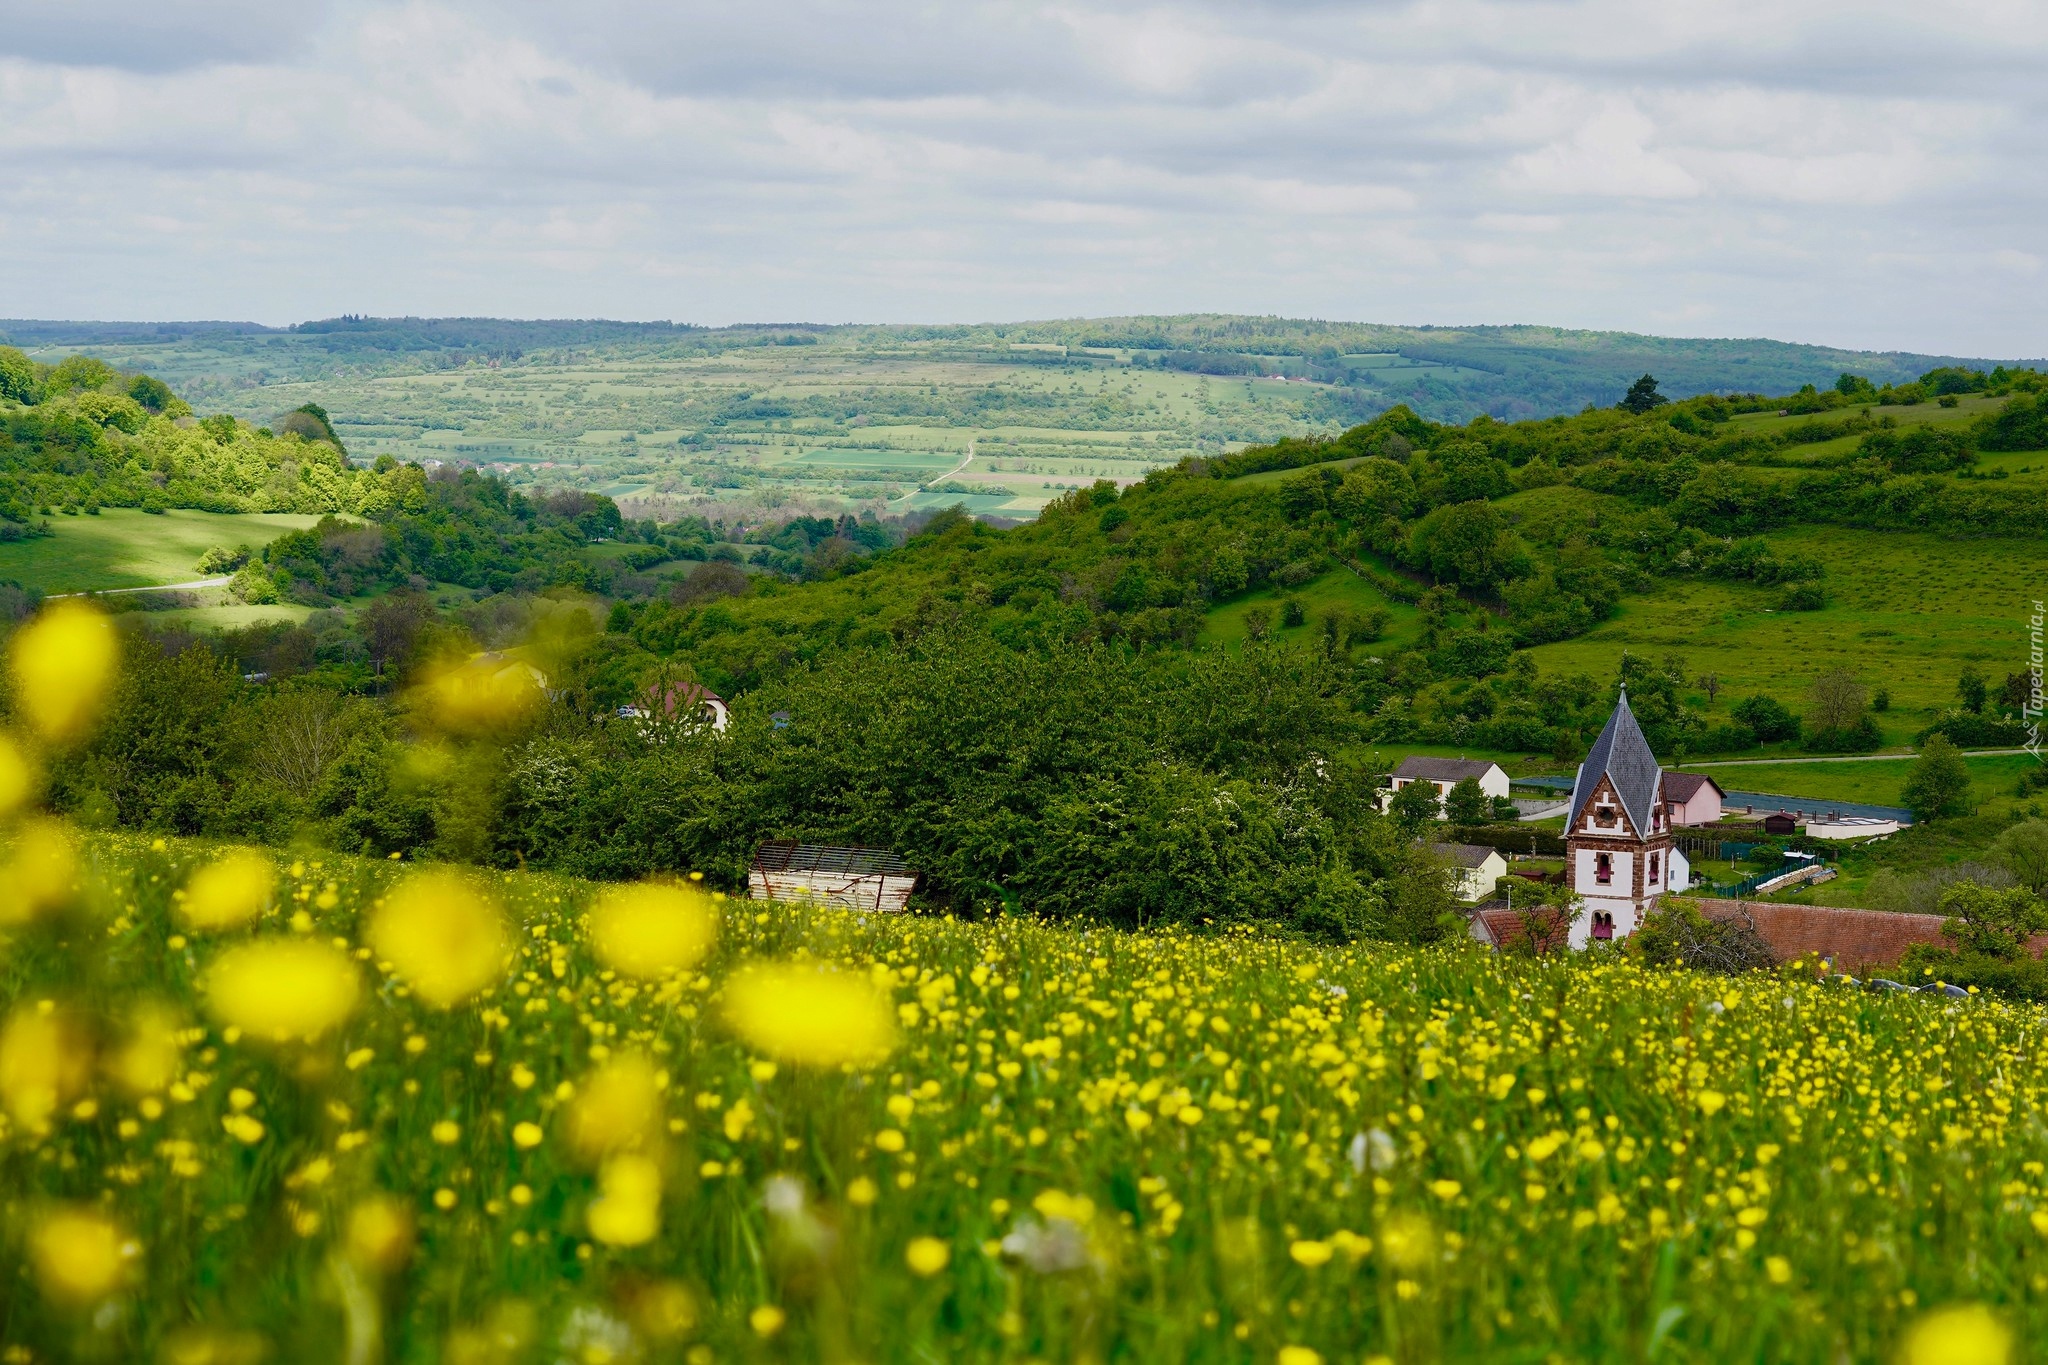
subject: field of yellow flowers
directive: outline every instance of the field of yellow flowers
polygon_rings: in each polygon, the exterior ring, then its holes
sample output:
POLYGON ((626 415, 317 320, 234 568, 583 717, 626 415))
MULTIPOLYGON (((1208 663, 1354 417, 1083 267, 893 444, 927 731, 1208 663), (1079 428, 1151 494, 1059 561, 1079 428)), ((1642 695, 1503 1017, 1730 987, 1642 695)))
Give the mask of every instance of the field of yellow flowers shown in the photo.
MULTIPOLYGON (((1765 977, 1738 982, 1604 964, 1502 960, 1457 950, 1323 949, 1244 937, 1145 937, 1006 921, 982 925, 713 900, 690 886, 603 888, 526 874, 481 875, 102 836, 73 846, 73 882, 10 926, 0 966, 0 1193, 6 1212, 0 1326, 8 1360, 326 1361, 929 1360, 1888 1360, 1922 1334, 1917 1360, 1992 1361, 2048 1324, 2048 1132, 2041 1121, 2040 1015, 1992 1003, 1873 997, 1838 984, 1765 977)), ((34 828, 16 836, 9 886, 36 879, 34 828)))
MULTIPOLYGON (((1595 959, 1541 961, 1230 936, 1133 935, 1012 918, 977 924, 727 900, 690 880, 625 886, 79 832, 38 809, 38 777, 92 721, 116 648, 103 620, 61 606, 15 636, 9 657, 13 725, 0 739, 0 1361, 260 1362, 1003 1361, 1903 1361, 1907 1365, 2003 1365, 2048 1327, 2048 1160, 2040 1012, 1986 1001, 1883 997, 1795 972, 1732 981, 1595 959)), ((456 678, 440 711, 475 733, 506 708, 456 678)))

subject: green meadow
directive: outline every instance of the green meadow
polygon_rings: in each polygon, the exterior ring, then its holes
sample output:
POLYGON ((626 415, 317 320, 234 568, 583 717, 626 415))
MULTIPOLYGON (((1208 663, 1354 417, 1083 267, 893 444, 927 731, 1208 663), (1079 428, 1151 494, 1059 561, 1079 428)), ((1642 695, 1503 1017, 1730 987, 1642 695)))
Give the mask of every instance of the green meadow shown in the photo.
POLYGON ((1941 709, 1955 703, 1955 679, 1972 664, 1996 681, 2027 663, 2027 616, 2035 599, 2048 594, 2048 557, 2038 541, 1801 526, 1763 534, 1775 554, 1811 556, 1827 565, 1825 610, 1793 613, 1777 610, 1778 589, 1694 579, 1663 583, 1624 599, 1614 618, 1581 637, 1532 649, 1543 670, 1612 675, 1623 650, 1658 658, 1681 655, 1691 676, 1717 675, 1722 690, 1715 711, 1724 712, 1737 699, 1757 692, 1803 708, 1815 678, 1839 668, 1890 694, 1892 710, 1879 717, 1888 745, 1903 745, 1941 709))
POLYGON ((1330 611, 1362 614, 1384 609, 1391 617, 1383 640, 1362 648, 1369 652, 1383 648, 1390 650, 1412 645, 1421 632, 1421 620, 1415 606, 1390 600, 1349 568, 1336 566, 1296 589, 1266 588, 1246 593, 1214 608, 1206 615, 1199 639, 1206 644, 1241 645, 1247 635, 1247 617, 1255 612, 1265 613, 1271 637, 1286 643, 1305 645, 1321 638, 1323 618, 1330 611), (1289 598, 1299 602, 1304 612, 1304 623, 1287 628, 1281 624, 1283 605, 1289 598))
MULTIPOLYGON (((1868 760, 1696 765, 1687 770, 1706 773, 1723 788, 1821 800, 1835 800, 1882 805, 1901 805, 1903 790, 1916 759, 1909 757, 1868 760)), ((2000 810, 2013 804, 2015 786, 2022 774, 2038 766, 2039 760, 2026 753, 1970 755, 1966 760, 1981 810, 2000 810)))
POLYGON ((313 526, 316 517, 281 514, 233 515, 179 509, 155 515, 128 508, 108 508, 98 514, 50 517, 53 536, 0 545, 0 579, 49 594, 160 586, 200 579, 196 564, 207 548, 247 546, 254 550, 289 531, 313 526))

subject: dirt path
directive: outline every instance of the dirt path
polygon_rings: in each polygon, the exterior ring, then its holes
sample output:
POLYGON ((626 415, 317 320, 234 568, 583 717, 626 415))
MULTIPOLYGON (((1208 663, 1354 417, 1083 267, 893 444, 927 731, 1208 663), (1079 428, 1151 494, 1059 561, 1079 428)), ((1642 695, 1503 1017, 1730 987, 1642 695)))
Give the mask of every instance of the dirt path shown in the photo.
POLYGON ((47 595, 51 598, 60 598, 190 590, 225 586, 232 580, 227 575, 171 584, 109 589, 92 592, 79 592, 47 595))

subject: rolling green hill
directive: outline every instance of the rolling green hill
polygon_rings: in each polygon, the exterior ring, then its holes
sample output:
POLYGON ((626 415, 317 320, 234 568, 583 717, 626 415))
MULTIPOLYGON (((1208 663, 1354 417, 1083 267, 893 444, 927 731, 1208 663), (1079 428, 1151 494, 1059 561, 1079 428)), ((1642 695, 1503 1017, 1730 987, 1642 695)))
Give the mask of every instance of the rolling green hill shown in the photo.
POLYGON ((960 503, 976 514, 1025 519, 1058 495, 1102 477, 1129 484, 1157 466, 1293 436, 1330 435, 1400 403, 1433 420, 1541 418, 1614 402, 1638 375, 1651 371, 1675 397, 1704 392, 1787 393, 1853 372, 1883 386, 1943 366, 1992 362, 1748 340, 1685 339, 1538 327, 1400 327, 1261 317, 1184 315, 957 326, 751 326, 714 328, 622 322, 340 318, 275 329, 236 323, 133 324, 0 321, 0 338, 49 361, 78 350, 161 376, 201 410, 225 409, 259 426, 307 400, 327 408, 351 452, 485 467, 516 483, 595 490, 657 516, 691 508, 751 522, 784 507, 907 513, 960 503))

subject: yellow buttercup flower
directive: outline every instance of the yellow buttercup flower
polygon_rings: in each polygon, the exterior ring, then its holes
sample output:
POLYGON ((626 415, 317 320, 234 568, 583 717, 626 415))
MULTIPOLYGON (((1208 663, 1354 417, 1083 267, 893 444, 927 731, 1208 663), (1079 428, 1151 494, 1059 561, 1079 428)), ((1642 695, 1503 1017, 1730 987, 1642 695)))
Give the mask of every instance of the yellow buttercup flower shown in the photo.
POLYGON ((197 871, 188 881, 180 907, 181 918, 193 929, 210 930, 232 928, 258 917, 270 904, 276 868, 267 856, 254 850, 236 850, 197 871))
POLYGON ((907 1266, 916 1276, 928 1278, 944 1270, 950 1261, 951 1251, 948 1243, 936 1237, 922 1236, 912 1240, 907 1246, 905 1256, 907 1266))
POLYGON ((894 1013, 888 996, 866 979, 816 964, 760 964, 741 969, 727 984, 724 1014, 729 1025, 756 1050, 794 1064, 821 1067, 875 1064, 893 1048, 896 1040, 894 1013))
POLYGON ((586 1217, 592 1238, 608 1245, 627 1247, 641 1245, 657 1236, 660 1226, 661 1173, 656 1163, 646 1156, 627 1154, 608 1159, 600 1171, 600 1197, 592 1202, 586 1217))
POLYGON ((501 976, 508 945, 503 916, 496 902, 484 894, 472 880, 452 870, 436 869, 415 875, 392 891, 367 928, 368 943, 381 958, 390 962, 422 1001, 443 1010, 464 1002, 501 976))
POLYGON ((121 1086, 132 1094, 143 1095, 161 1091, 178 1078, 182 1054, 180 1036, 182 1021, 176 1013, 161 1004, 144 1004, 132 1014, 127 1042, 109 1059, 108 1071, 121 1086))
POLYGON ((704 957, 716 939, 717 921, 707 894, 692 887, 648 883, 607 889, 589 914, 588 923, 593 949, 602 961, 625 975, 647 978, 689 969, 704 957))
POLYGON ((355 1009, 360 987, 357 969, 346 954, 329 944, 301 939, 267 938, 233 948, 219 955, 206 976, 209 1009, 216 1017, 258 1039, 271 1041, 312 1040, 341 1024, 355 1009))
POLYGON ((32 800, 40 788, 41 774, 32 757, 9 735, 0 732, 0 818, 9 817, 32 800))
POLYGON ((2007 1365, 2012 1357, 2012 1336, 2010 1330, 1982 1304, 1951 1306, 1926 1314, 1906 1333, 1900 1355, 1901 1365, 2007 1365))
POLYGON ((105 616, 80 602, 67 600, 50 607, 15 636, 11 654, 17 709, 44 738, 60 743, 78 738, 97 720, 115 677, 119 651, 115 630, 105 616))
POLYGON ((1292 1243, 1289 1250, 1291 1258, 1305 1267, 1314 1268, 1327 1264, 1331 1260, 1334 1248, 1331 1242, 1312 1240, 1297 1240, 1292 1243))
POLYGON ((47 817, 26 820, 15 834, 4 865, 0 865, 0 925, 25 923, 73 898, 78 886, 78 858, 76 837, 65 823, 47 817))
MULTIPOLYGON (((610 1153, 654 1148, 659 1143, 666 1120, 656 1072, 645 1058, 633 1053, 612 1059, 583 1082, 566 1114, 566 1137, 573 1152, 588 1162, 610 1153)), ((521 1140, 515 1129, 515 1142, 521 1140)))
POLYGON ((71 1306, 87 1306, 105 1298, 119 1286, 128 1262, 137 1250, 117 1225, 97 1212, 75 1207, 62 1207, 45 1214, 36 1224, 29 1238, 30 1258, 45 1296, 71 1306))
POLYGON ((382 1272, 389 1272, 401 1267, 411 1254, 413 1242, 413 1218, 410 1208, 391 1196, 379 1194, 363 1199, 351 1210, 347 1226, 346 1245, 349 1256, 359 1265, 382 1272))
POLYGON ((15 1010, 0 1034, 0 1099, 15 1122, 25 1129, 37 1130, 85 1088, 92 1071, 92 1049, 84 1030, 67 1014, 26 1003, 15 1010))
POLYGON ((513 727, 537 711, 545 701, 544 678, 536 668, 515 658, 486 654, 464 661, 448 663, 432 669, 413 692, 413 703, 441 728, 455 734, 485 734, 513 727))

